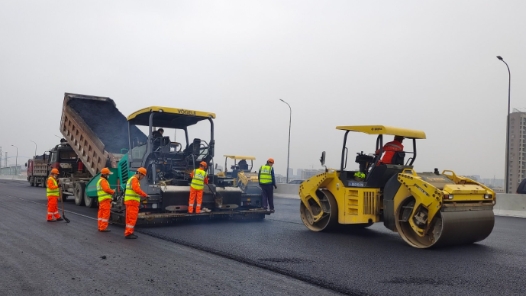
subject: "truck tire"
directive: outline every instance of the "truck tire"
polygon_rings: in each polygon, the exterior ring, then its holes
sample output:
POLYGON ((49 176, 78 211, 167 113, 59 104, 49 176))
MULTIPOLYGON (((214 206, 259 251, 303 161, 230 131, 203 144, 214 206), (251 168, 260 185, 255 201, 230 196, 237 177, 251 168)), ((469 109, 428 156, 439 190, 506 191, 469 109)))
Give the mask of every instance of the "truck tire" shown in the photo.
POLYGON ((90 208, 94 208, 97 204, 97 199, 95 198, 91 198, 87 195, 85 191, 84 192, 84 202, 86 207, 90 208))
POLYGON ((74 191, 75 203, 77 206, 81 206, 84 205, 84 199, 85 185, 84 183, 76 182, 74 186, 74 191))
POLYGON ((30 177, 29 180, 30 186, 34 187, 35 185, 35 181, 33 177, 30 177))

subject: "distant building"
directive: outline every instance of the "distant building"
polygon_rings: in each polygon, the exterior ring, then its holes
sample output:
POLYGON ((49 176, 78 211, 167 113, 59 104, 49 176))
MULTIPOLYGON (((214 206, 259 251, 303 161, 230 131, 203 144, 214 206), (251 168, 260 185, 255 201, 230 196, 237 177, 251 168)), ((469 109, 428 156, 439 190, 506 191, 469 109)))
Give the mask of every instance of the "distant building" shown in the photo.
POLYGON ((526 112, 522 112, 516 109, 514 109, 512 113, 509 114, 509 132, 508 136, 509 152, 509 159, 506 159, 509 165, 509 171, 508 192, 512 193, 515 192, 518 186, 523 179, 526 178, 526 112))
POLYGON ((280 175, 282 174, 275 174, 275 177, 276 183, 286 183, 286 176, 280 175))
POLYGON ((302 169, 301 179, 305 180, 309 178, 324 172, 324 169, 304 169, 303 171, 302 169))
POLYGON ((299 178, 297 179, 301 178, 301 177, 303 173, 303 169, 297 169, 297 175, 296 173, 295 178, 299 178))
POLYGON ((481 182, 487 186, 491 188, 504 188, 504 179, 487 178, 483 178, 479 181, 481 182))

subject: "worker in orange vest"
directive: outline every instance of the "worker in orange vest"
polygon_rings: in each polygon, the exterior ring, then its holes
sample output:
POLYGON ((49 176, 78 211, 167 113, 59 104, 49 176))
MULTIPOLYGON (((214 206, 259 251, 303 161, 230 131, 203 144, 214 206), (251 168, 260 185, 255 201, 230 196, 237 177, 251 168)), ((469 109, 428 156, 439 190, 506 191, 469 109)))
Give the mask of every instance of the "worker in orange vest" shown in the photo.
POLYGON ((63 221, 60 215, 58 209, 58 199, 60 195, 60 189, 58 185, 58 181, 57 180, 59 173, 58 169, 54 168, 50 171, 50 175, 47 181, 47 185, 46 192, 48 201, 47 208, 47 222, 63 221))
MULTIPOLYGON (((385 153, 381 160, 379 164, 390 164, 392 163, 392 159, 396 152, 403 151, 404 147, 402 143, 404 137, 400 136, 395 136, 393 141, 387 143, 383 146, 383 150, 385 153)), ((376 150, 376 154, 379 154, 380 150, 376 150)))
POLYGON ((201 208, 202 200, 204 185, 208 183, 208 179, 206 171, 207 167, 206 162, 202 161, 199 168, 194 170, 190 175, 191 179, 189 202, 188 213, 192 214, 194 210, 194 205, 197 197, 197 201, 195 209, 195 213, 198 214, 201 212, 201 208))
POLYGON ((99 207, 98 214, 98 231, 103 232, 111 232, 107 228, 109 223, 112 195, 116 192, 110 188, 108 180, 107 180, 109 175, 114 174, 107 168, 103 168, 101 171, 101 175, 97 184, 97 191, 99 207))
POLYGON ((136 239, 137 237, 134 233, 134 229, 138 216, 141 197, 147 198, 149 197, 140 187, 140 181, 146 176, 147 172, 146 168, 141 167, 137 169, 136 174, 129 179, 126 185, 124 203, 126 207, 126 221, 125 232, 124 234, 126 239, 136 239))

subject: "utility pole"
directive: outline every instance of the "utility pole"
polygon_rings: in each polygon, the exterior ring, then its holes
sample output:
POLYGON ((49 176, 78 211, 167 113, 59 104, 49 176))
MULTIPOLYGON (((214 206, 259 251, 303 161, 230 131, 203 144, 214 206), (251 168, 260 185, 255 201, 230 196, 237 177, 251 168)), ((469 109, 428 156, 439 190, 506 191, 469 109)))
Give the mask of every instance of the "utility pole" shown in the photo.
POLYGON ((2 148, 0 145, 0 176, 2 173, 2 169, 1 171, 2 165, 2 148))
POLYGON ((8 152, 5 152, 5 167, 7 167, 7 164, 8 152))
POLYGON ((505 169, 506 167, 505 178, 505 193, 509 193, 509 160, 510 162, 509 156, 510 152, 509 141, 509 136, 510 114, 510 103, 511 81, 511 73, 508 65, 503 59, 500 55, 496 57, 503 62, 506 66, 508 71, 509 76, 508 91, 508 110, 506 130, 506 155, 505 159, 506 163, 505 169))

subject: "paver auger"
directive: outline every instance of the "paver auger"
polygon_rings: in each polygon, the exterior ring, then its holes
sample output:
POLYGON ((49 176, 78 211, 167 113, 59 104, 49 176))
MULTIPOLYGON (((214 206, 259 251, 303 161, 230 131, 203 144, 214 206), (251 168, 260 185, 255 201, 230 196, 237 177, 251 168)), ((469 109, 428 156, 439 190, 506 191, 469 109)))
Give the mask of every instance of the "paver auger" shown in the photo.
MULTIPOLYGON (((299 190, 301 200, 300 209, 301 218, 306 227, 313 231, 323 231, 331 229, 340 224, 354 225, 353 228, 369 227, 376 222, 383 222, 388 229, 398 233, 408 244, 416 248, 474 243, 483 240, 490 235, 494 226, 493 207, 496 201, 495 192, 482 184, 468 178, 460 176, 449 170, 418 173, 412 168, 416 157, 416 139, 425 139, 425 132, 379 125, 367 126, 338 126, 337 129, 345 131, 341 159, 340 170, 325 169, 325 172, 312 177, 301 184, 299 190), (377 135, 375 151, 379 151, 378 155, 366 155, 360 152, 355 160, 359 164, 360 170, 345 170, 347 165, 347 137, 350 131, 377 135), (397 135, 412 140, 412 151, 397 151, 392 164, 381 164, 380 159, 383 152, 383 135, 397 135), (357 172, 365 174, 365 179, 355 178, 357 172), (405 153, 413 155, 404 163, 405 153)), ((325 162, 325 151, 320 160, 323 166, 325 162)))

